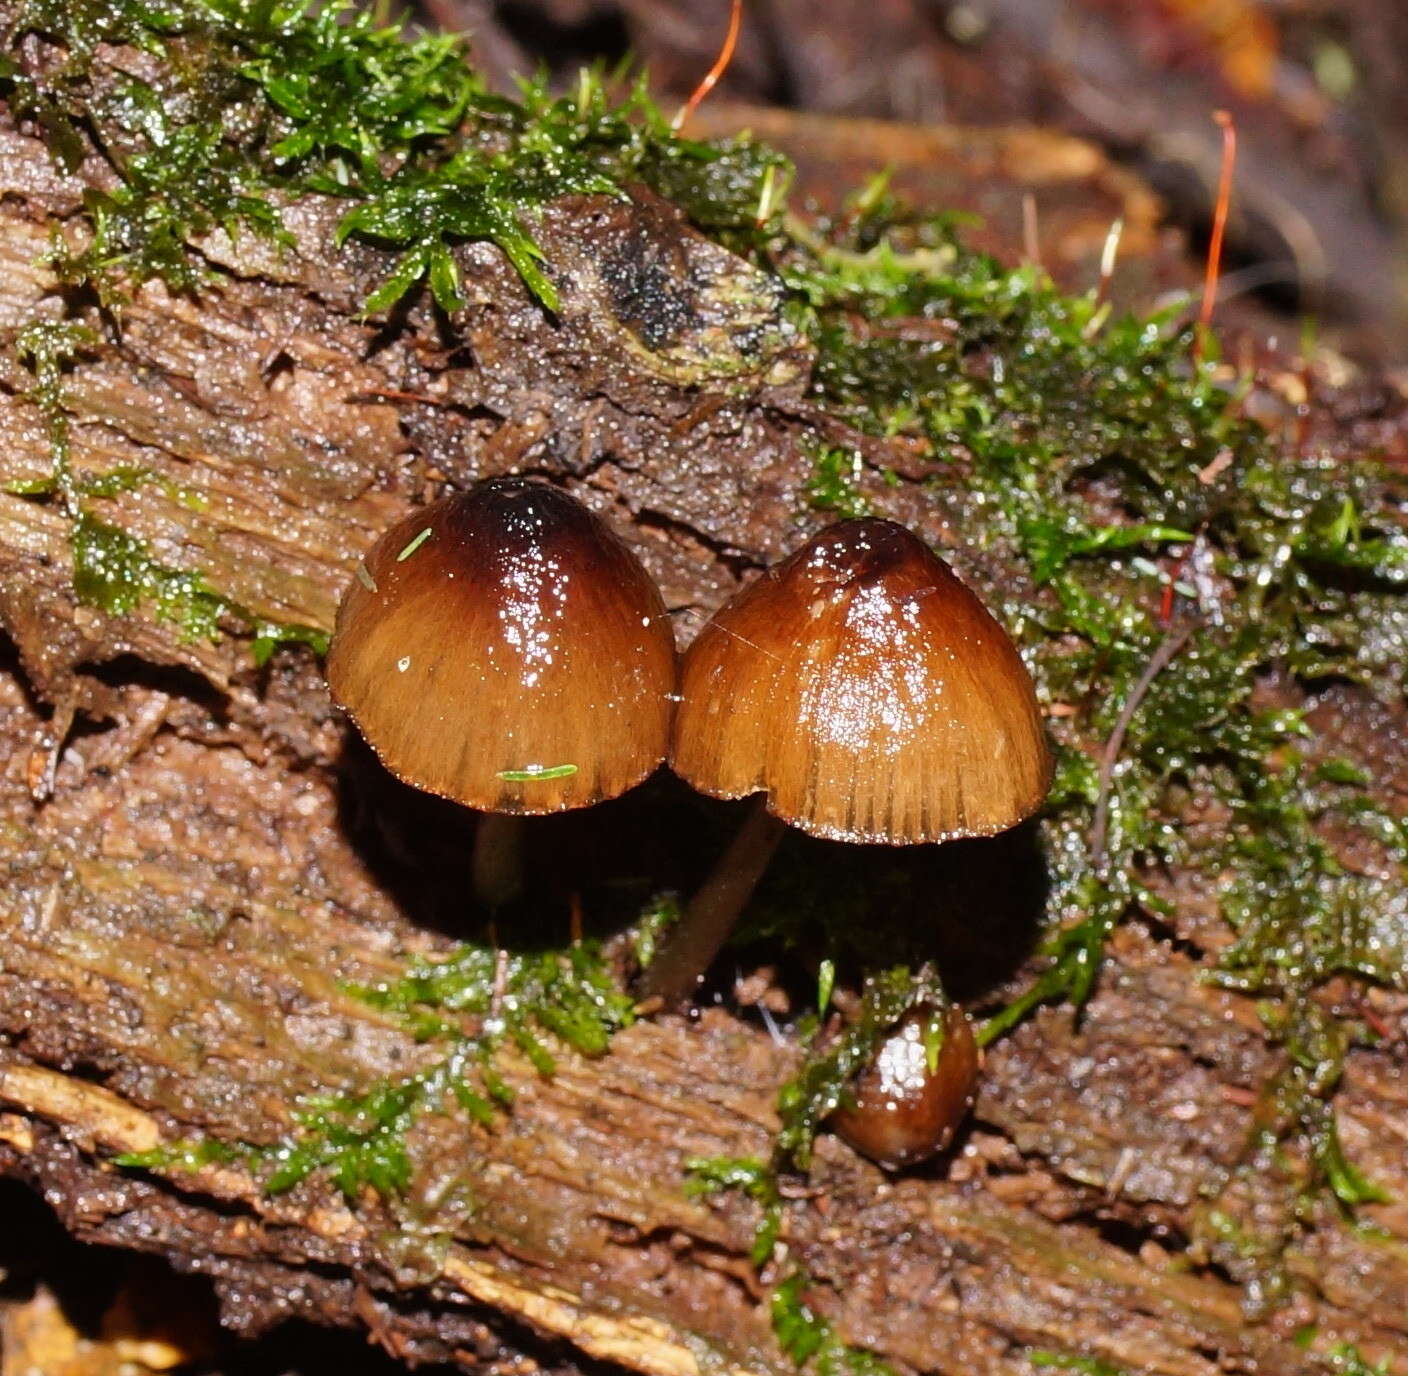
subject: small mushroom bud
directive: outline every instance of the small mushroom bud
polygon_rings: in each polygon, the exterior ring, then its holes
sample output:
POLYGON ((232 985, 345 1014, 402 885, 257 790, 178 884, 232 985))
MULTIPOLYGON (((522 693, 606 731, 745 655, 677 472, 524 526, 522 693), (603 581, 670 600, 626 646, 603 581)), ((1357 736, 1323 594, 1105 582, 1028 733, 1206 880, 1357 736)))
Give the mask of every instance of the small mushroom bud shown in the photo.
POLYGON ((942 1013, 927 1004, 906 1013, 866 1068, 857 1075, 850 1092, 851 1103, 833 1113, 829 1121, 834 1131, 854 1149, 891 1171, 924 1160, 945 1148, 973 1103, 981 1058, 967 1014, 955 1004, 942 1013))

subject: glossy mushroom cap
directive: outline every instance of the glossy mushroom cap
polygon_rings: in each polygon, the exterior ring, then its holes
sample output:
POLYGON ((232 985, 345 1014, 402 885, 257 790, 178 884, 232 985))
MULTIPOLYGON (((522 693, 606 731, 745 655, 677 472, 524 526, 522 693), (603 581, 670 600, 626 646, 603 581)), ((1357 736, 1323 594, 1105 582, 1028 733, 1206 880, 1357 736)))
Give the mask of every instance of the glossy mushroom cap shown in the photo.
POLYGON ((1049 785, 1050 765, 1032 682, 1011 640, 972 592, 913 533, 890 521, 863 518, 833 525, 740 592, 713 617, 685 655, 671 765, 699 791, 731 799, 766 790, 769 811, 809 834, 852 842, 917 843, 1000 833, 1037 810, 1049 785))
POLYGON ((859 1152, 890 1170, 926 1159, 946 1147, 972 1105, 981 1061, 970 1021, 962 1009, 951 1005, 942 1016, 930 1007, 920 1007, 905 1016, 853 1084, 850 1104, 832 1114, 829 1122, 834 1131, 859 1152), (926 1032, 932 1019, 943 1034, 933 1065, 929 1062, 926 1032))
POLYGON ((343 598, 327 663, 328 686, 389 770, 407 783, 484 811, 538 814, 584 806, 621 793, 652 773, 666 755, 677 669, 673 634, 657 588, 636 558, 607 526, 573 498, 543 483, 496 478, 416 512, 386 532, 371 550, 343 598))

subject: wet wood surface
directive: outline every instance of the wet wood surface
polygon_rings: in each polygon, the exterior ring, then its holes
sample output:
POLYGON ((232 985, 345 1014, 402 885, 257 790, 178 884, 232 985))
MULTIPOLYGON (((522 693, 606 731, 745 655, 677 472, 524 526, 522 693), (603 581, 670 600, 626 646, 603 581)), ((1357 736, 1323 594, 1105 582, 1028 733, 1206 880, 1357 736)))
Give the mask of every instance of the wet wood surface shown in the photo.
MULTIPOLYGON (((329 630, 342 585, 377 533, 439 484, 515 469, 553 476, 619 525, 660 583, 683 638, 746 574, 795 542, 807 471, 800 446, 807 351, 769 311, 766 284, 658 206, 572 202, 548 212, 540 238, 563 288, 563 311, 549 320, 492 248, 463 251, 470 303, 449 345, 421 315, 391 339, 354 314, 383 263, 371 250, 330 251, 331 208, 308 203, 289 212, 299 248, 275 261, 252 243, 206 242, 213 280, 196 303, 147 286, 126 310, 120 344, 101 338, 64 379, 75 471, 88 477, 135 465, 154 479, 91 505, 170 569, 198 571, 233 606, 220 642, 192 641, 147 603, 110 616, 76 597, 68 520, 45 502, 0 494, 0 618, 12 643, 0 673, 0 854, 0 1171, 33 1185, 78 1238, 161 1255, 214 1280, 229 1324, 254 1332, 288 1315, 371 1328, 408 1355, 502 1372, 581 1369, 598 1360, 657 1376, 793 1370, 771 1335, 765 1287, 747 1262, 756 1209, 738 1198, 690 1199, 681 1187, 690 1157, 765 1155, 794 1048, 724 1011, 636 1024, 594 1062, 564 1052, 551 1080, 504 1053, 517 1104, 490 1128, 429 1114, 412 1131, 417 1174, 408 1200, 346 1202, 317 1178, 272 1200, 238 1164, 146 1175, 113 1167, 112 1155, 194 1135, 272 1142, 288 1131, 300 1095, 350 1090, 418 1065, 430 1051, 342 986, 392 977, 410 955, 449 950, 456 920, 455 823, 440 812, 416 841, 417 802, 368 770, 327 699, 315 656, 296 647, 254 667, 248 625, 263 620, 329 630), (748 366, 702 367, 687 338, 642 351, 599 265, 612 254, 641 254, 754 297, 770 341, 748 366), (377 806, 405 811, 404 826, 367 817, 377 806)), ((1257 1125, 1257 1093, 1278 1066, 1251 1001, 1205 986, 1189 944, 1137 926, 1122 930, 1084 1016, 1048 1008, 990 1053, 973 1125, 939 1164, 891 1179, 826 1136, 808 1188, 786 1206, 783 1241, 841 1336, 907 1370, 999 1375, 1029 1372, 1042 1349, 1173 1376, 1322 1370, 1293 1338, 1307 1325, 1408 1371, 1408 1213, 1400 1202, 1366 1206, 1359 1230, 1320 1200, 1289 1255, 1295 1300, 1251 1323, 1246 1281, 1193 1246, 1203 1212, 1282 1208, 1232 1171, 1257 1125)), ((7 131, 0 160, 0 436, 10 486, 50 472, 48 429, 14 345, 18 328, 61 309, 38 258, 54 223, 75 235, 82 178, 56 175, 38 144, 7 131)), ((1368 1176, 1407 1199, 1408 1061, 1399 1006, 1385 995, 1383 1043, 1351 1055, 1338 1105, 1346 1149, 1368 1176)), ((876 484, 877 503, 965 557, 930 497, 876 484)), ((661 827, 689 826, 676 794, 663 786, 611 818, 658 806, 661 827)), ((1209 897, 1169 884, 1191 931, 1209 897)), ((1104 195, 1141 195, 1083 153, 1104 195)), ((1324 730, 1351 736, 1363 714, 1352 701, 1324 730)), ((730 349, 726 312, 712 345, 730 349)))

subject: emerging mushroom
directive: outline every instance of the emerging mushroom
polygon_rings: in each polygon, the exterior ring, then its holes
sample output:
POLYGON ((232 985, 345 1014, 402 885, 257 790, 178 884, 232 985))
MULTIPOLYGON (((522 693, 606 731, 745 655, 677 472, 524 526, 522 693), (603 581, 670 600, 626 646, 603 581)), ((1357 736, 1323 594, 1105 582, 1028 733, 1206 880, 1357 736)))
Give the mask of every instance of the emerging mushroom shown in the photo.
POLYGON ((329 688, 389 771, 402 781, 484 812, 476 832, 474 871, 476 894, 491 908, 509 900, 518 889, 516 818, 591 805, 622 793, 649 775, 666 756, 677 665, 673 634, 658 591, 639 561, 604 523, 569 495, 543 483, 499 477, 415 512, 387 531, 369 552, 343 598, 327 663, 329 688))
POLYGON ((674 1003, 689 996, 726 936, 781 837, 781 820, 815 836, 855 842, 911 844, 996 834, 1034 813, 1046 794, 1051 768, 1032 682, 1011 640, 978 599, 920 539, 897 523, 857 518, 832 525, 744 589, 716 613, 684 656, 671 759, 673 769, 703 793, 728 799, 763 792, 759 806, 695 898, 643 980, 642 993, 674 1003))
POLYGON ((856 1150, 887 1169, 897 1169, 926 1159, 945 1148, 973 1102, 980 1059, 970 1020, 960 1007, 950 1004, 944 1012, 924 1004, 904 1016, 865 1069, 853 1080, 849 1103, 836 1110, 828 1121, 837 1134, 856 1150))

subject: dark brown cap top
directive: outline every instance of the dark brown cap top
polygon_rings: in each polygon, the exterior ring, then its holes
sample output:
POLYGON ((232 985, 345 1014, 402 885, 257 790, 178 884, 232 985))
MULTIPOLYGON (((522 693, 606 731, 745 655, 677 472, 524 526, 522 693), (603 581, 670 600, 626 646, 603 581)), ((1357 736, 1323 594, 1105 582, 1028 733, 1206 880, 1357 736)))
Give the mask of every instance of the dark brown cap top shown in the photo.
POLYGON ((496 478, 414 513, 385 533, 369 553, 342 601, 326 669, 331 691, 391 772, 406 782, 484 811, 535 814, 574 808, 615 796, 645 778, 665 757, 677 667, 673 635, 658 589, 635 557, 608 527, 572 497, 544 483, 496 478))
POLYGON ((833 525, 740 592, 712 618, 685 655, 671 766, 700 791, 729 799, 767 790, 769 811, 810 834, 855 842, 918 843, 1001 832, 1037 810, 1049 786, 1050 764, 1031 680, 1009 637, 970 590, 912 533, 893 522, 863 518, 833 525))

